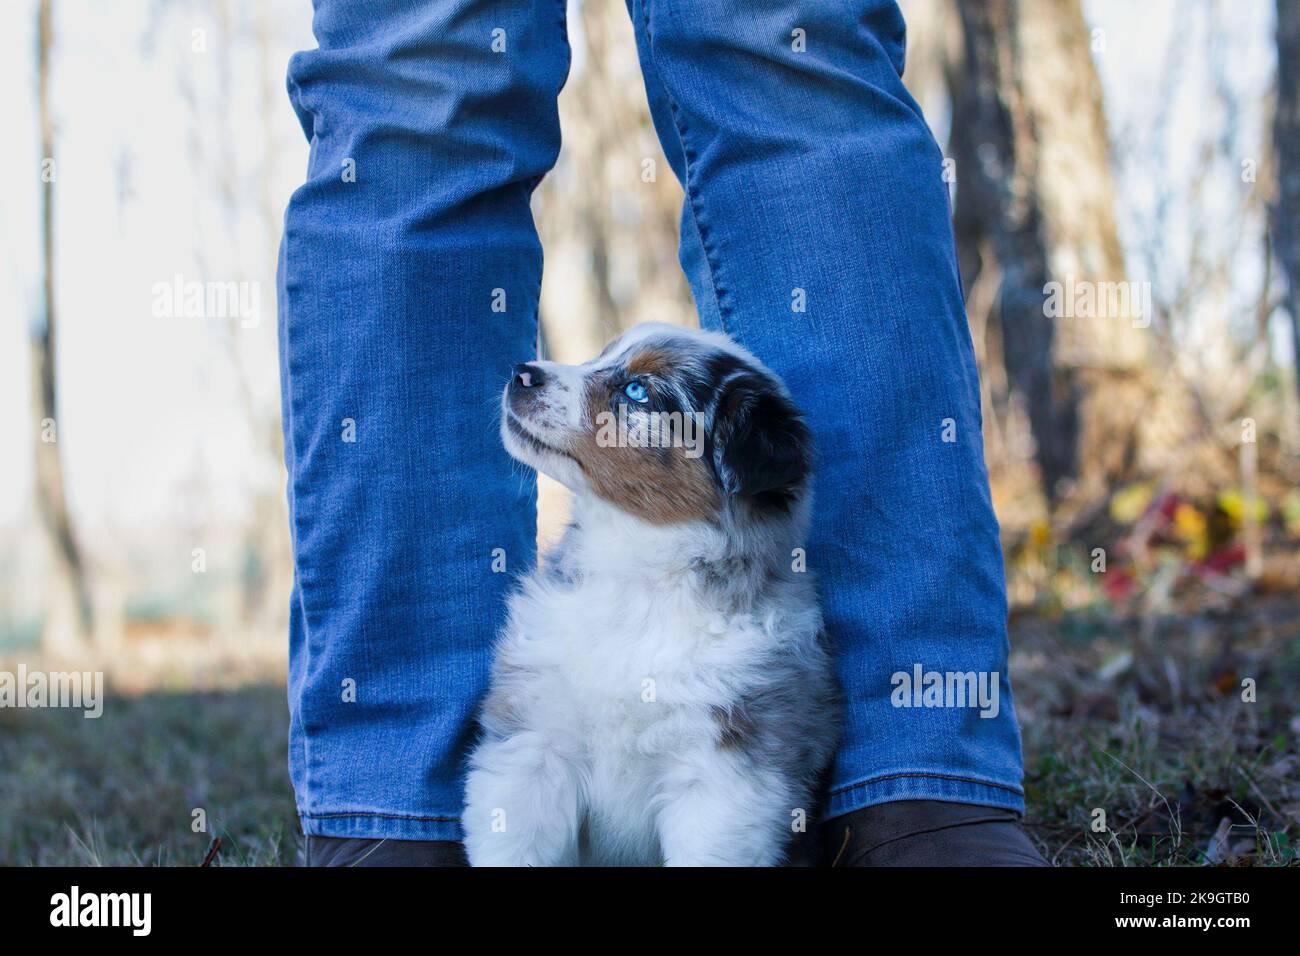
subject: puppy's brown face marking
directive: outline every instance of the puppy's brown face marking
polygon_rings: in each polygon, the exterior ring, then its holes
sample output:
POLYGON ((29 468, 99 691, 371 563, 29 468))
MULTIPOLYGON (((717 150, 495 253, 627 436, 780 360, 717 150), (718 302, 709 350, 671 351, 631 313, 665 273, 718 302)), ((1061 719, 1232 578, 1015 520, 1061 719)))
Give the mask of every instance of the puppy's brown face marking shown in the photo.
MULTIPOLYGON (((705 520, 715 513, 722 501, 706 460, 701 456, 690 457, 682 442, 660 442, 658 447, 638 447, 623 441, 601 442, 602 425, 617 417, 627 381, 643 381, 647 389, 665 386, 674 364, 671 352, 647 346, 630 354, 623 366, 591 373, 587 381, 580 434, 568 449, 597 495, 614 505, 653 524, 663 525, 705 520)), ((653 411, 668 412, 661 401, 653 411)), ((637 408, 632 414, 646 414, 637 408)))
POLYGON ((627 374, 631 377, 647 376, 665 379, 670 376, 674 368, 674 356, 668 349, 654 346, 646 346, 638 349, 630 355, 626 363, 627 374))

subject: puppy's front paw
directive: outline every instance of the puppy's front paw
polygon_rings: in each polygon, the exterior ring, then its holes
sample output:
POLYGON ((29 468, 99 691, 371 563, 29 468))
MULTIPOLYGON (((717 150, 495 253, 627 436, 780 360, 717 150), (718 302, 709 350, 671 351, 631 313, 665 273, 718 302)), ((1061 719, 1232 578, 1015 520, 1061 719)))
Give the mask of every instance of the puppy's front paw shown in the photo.
POLYGON ((552 866, 577 864, 578 786, 574 769, 541 741, 529 739, 534 735, 524 734, 502 740, 485 742, 474 755, 466 787, 466 807, 462 819, 467 854, 472 866, 552 866))

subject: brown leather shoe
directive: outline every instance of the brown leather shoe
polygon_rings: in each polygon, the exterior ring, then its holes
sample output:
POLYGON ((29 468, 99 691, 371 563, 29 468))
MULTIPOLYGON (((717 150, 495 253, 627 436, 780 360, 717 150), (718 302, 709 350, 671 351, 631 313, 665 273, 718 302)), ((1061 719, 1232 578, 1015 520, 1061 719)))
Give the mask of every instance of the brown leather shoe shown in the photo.
POLYGON ((916 866, 920 867, 1049 866, 1020 827, 1014 810, 929 800, 913 800, 879 804, 825 821, 821 829, 823 859, 828 865, 844 867, 871 866, 916 866))
POLYGON ((306 839, 306 867, 456 867, 469 866, 462 843, 453 841, 417 841, 361 838, 343 838, 308 835, 306 839))

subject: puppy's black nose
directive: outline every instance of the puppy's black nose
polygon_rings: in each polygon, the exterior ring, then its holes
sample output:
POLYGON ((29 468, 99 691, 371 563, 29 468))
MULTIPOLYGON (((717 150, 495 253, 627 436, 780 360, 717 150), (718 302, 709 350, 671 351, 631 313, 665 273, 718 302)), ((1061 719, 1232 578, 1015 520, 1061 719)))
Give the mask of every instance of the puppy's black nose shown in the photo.
POLYGON ((527 389, 540 387, 546 382, 547 376, 541 368, 531 363, 516 364, 513 368, 513 377, 511 383, 512 388, 522 388, 527 389))

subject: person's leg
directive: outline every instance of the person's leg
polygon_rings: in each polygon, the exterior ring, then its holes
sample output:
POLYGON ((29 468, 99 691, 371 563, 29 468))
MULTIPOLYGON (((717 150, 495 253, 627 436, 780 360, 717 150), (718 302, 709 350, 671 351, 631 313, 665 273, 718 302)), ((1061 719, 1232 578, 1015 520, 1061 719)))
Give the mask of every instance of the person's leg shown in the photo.
MULTIPOLYGON (((320 48, 294 55, 288 77, 290 97, 311 145, 308 176, 287 209, 280 267, 280 332, 283 412, 295 570, 290 639, 290 770, 304 831, 310 837, 458 841, 465 756, 510 578, 533 559, 535 484, 515 469, 497 440, 496 401, 511 364, 534 353, 542 256, 529 209, 530 194, 559 153, 557 97, 569 67, 563 2, 460 0, 316 0, 313 27, 320 48)), ((316 840, 317 860, 357 862, 339 843, 316 840)))
POLYGON ((940 819, 954 803, 1023 811, 1021 749, 1007 677, 1006 605, 999 537, 983 462, 978 382, 960 288, 940 152, 901 78, 904 24, 893 2, 628 0, 655 124, 671 164, 685 186, 681 256, 704 324, 731 333, 783 376, 814 430, 818 445, 815 516, 806 557, 817 575, 846 702, 845 735, 831 776, 828 815, 837 819, 894 801, 926 800, 940 819), (920 671, 970 673, 998 692, 996 706, 900 706, 898 673, 910 678, 920 671))

